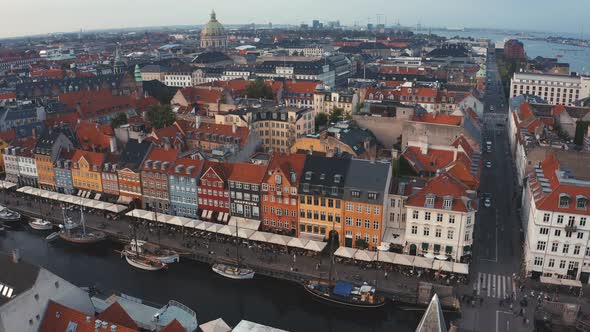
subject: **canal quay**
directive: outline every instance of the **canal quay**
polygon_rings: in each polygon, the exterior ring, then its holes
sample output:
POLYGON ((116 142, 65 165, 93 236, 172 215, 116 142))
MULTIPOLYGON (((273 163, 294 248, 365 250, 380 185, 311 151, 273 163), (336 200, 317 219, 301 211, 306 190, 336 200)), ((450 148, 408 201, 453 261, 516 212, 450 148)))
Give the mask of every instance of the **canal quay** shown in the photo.
MULTIPOLYGON (((40 265, 80 286, 95 286, 104 291, 117 291, 158 303, 165 303, 171 299, 178 300, 196 311, 200 323, 221 317, 229 323, 234 325, 243 319, 293 331, 407 331, 414 330, 423 311, 401 311, 396 301, 416 302, 418 278, 390 273, 388 277, 381 269, 359 267, 335 263, 334 278, 358 282, 367 281, 376 284, 379 290, 394 300, 382 309, 371 311, 353 311, 315 301, 304 290, 299 282, 304 279, 317 278, 327 278, 329 262, 328 254, 312 256, 284 254, 266 250, 256 246, 240 246, 240 255, 245 265, 253 268, 257 274, 254 280, 246 281, 227 280, 213 273, 210 268, 212 261, 222 261, 235 254, 235 245, 228 242, 219 242, 211 237, 195 240, 189 249, 186 245, 188 241, 183 234, 163 231, 158 234, 147 227, 137 227, 138 239, 146 240, 174 249, 181 253, 181 263, 171 264, 167 270, 152 272, 138 270, 128 265, 118 252, 122 249, 122 242, 128 242, 132 233, 129 221, 126 217, 116 220, 105 218, 103 212, 97 214, 85 213, 86 226, 109 233, 110 241, 90 248, 83 248, 58 241, 48 243, 44 240, 47 233, 30 230, 25 223, 0 237, 0 250, 5 251, 20 249, 23 258, 40 265)), ((62 210, 57 202, 39 202, 30 198, 26 199, 9 194, 5 199, 5 205, 28 216, 42 215, 57 223, 62 222, 62 210)), ((74 219, 79 218, 79 209, 73 208, 67 214, 74 219)), ((447 321, 455 319, 457 314, 448 314, 447 321)))

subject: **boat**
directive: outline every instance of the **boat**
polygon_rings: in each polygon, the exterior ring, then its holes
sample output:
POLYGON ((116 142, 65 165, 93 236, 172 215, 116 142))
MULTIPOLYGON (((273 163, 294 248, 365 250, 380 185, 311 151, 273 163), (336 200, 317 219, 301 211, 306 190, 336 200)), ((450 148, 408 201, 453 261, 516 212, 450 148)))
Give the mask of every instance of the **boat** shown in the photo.
POLYGON ((11 210, 5 207, 1 206, 0 207, 0 222, 9 223, 15 223, 19 221, 20 221, 21 217, 20 213, 11 210))
POLYGON ((4 224, 0 223, 0 233, 3 233, 5 231, 5 227, 4 224))
POLYGON ((71 243, 88 245, 97 243, 106 240, 106 235, 104 232, 96 231, 88 231, 85 226, 85 221, 84 216, 83 209, 81 206, 81 212, 80 219, 82 228, 69 228, 66 224, 72 224, 71 219, 69 223, 67 217, 66 219, 65 210, 61 209, 64 217, 64 225, 59 233, 59 237, 63 240, 71 243))
POLYGON ((304 283, 304 288, 312 295, 320 300, 339 305, 356 308, 377 308, 382 307, 386 304, 386 300, 383 296, 377 295, 374 287, 366 283, 360 285, 356 285, 350 282, 341 280, 332 285, 326 281, 320 280, 311 280, 304 283))
POLYGON ((162 248, 158 245, 135 239, 123 248, 123 254, 133 254, 137 252, 146 257, 160 261, 167 264, 175 263, 179 262, 180 256, 176 251, 162 248))
POLYGON ((53 229, 53 224, 50 222, 46 220, 39 218, 33 218, 33 220, 28 223, 29 225, 32 229, 37 230, 44 231, 53 229))
POLYGON ((59 236, 60 232, 58 231, 59 232, 54 232, 50 234, 46 237, 46 241, 51 242, 55 240, 60 237, 59 236))
POLYGON ((216 263, 212 265, 212 270, 216 273, 227 278, 238 280, 244 280, 253 279, 255 272, 251 269, 244 267, 240 266, 239 245, 238 228, 238 224, 236 220, 236 231, 235 235, 236 253, 236 264, 228 263, 216 263))
POLYGON ((167 264, 155 259, 152 259, 142 255, 124 254, 127 262, 132 266, 145 270, 150 271, 154 271, 161 270, 167 267, 167 264))
POLYGON ((212 266, 212 270, 218 274, 231 279, 242 280, 252 279, 256 273, 252 270, 247 268, 240 267, 237 265, 227 264, 221 263, 217 263, 212 266))

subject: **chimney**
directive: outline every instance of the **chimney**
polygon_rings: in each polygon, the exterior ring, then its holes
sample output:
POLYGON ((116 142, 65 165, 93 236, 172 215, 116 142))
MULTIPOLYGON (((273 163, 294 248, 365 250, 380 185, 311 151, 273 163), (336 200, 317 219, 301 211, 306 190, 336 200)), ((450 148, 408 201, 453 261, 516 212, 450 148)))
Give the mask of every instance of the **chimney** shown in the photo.
POLYGON ((111 153, 115 153, 117 150, 117 143, 116 138, 115 136, 111 136, 110 139, 110 151, 111 153))
POLYGON ((13 249, 12 252, 12 262, 16 264, 20 262, 20 254, 19 249, 13 249))
POLYGON ((234 122, 232 125, 232 133, 233 133, 235 134, 237 130, 237 126, 234 122))
POLYGON ((200 128, 201 122, 202 124, 202 119, 200 115, 196 115, 196 121, 195 123, 196 129, 200 128))

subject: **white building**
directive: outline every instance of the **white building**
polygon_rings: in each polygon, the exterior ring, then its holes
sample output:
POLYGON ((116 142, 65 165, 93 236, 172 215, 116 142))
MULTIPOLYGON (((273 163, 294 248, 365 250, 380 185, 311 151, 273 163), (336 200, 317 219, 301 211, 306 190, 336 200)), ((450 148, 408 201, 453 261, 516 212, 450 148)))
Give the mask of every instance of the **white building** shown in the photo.
POLYGON ((193 85, 193 75, 192 71, 171 71, 173 72, 168 72, 164 74, 164 84, 168 86, 175 87, 189 87, 193 85))
POLYGON ((541 276, 562 279, 572 279, 587 283, 590 275, 590 254, 589 239, 590 231, 588 203, 590 196, 590 178, 585 174, 574 174, 569 168, 563 167, 555 155, 551 154, 538 166, 528 174, 528 181, 524 189, 522 214, 523 226, 525 230, 525 266, 527 274, 535 279, 541 276))
POLYGON ((37 140, 33 137, 26 137, 28 138, 17 139, 12 142, 10 146, 5 149, 3 156, 6 167, 6 180, 23 185, 37 187, 38 183, 38 177, 36 163, 33 153, 37 140))
POLYGON ((580 76, 570 76, 549 74, 531 73, 514 73, 511 83, 510 90, 510 98, 524 94, 537 96, 545 100, 550 104, 560 104, 569 106, 574 105, 575 101, 585 98, 590 96, 590 77, 580 76))
POLYGON ((471 253, 475 220, 478 205, 476 192, 453 176, 445 172, 427 182, 424 189, 410 196, 406 203, 406 225, 405 238, 406 244, 403 251, 411 255, 423 255, 427 257, 444 256, 460 261, 463 256, 471 253))

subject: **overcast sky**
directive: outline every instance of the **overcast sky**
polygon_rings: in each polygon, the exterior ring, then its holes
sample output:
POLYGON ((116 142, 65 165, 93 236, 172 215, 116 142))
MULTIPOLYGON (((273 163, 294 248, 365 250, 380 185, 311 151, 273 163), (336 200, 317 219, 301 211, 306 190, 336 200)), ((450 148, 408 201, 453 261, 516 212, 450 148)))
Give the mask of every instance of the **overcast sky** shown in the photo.
POLYGON ((225 24, 256 23, 293 24, 310 23, 312 19, 319 19, 323 21, 340 20, 342 24, 352 25, 355 21, 362 25, 377 22, 377 14, 382 15, 381 24, 387 19, 388 24, 399 21, 402 25, 414 25, 419 21, 424 26, 481 27, 568 32, 579 34, 584 28, 584 35, 590 34, 590 24, 587 19, 590 8, 590 0, 408 0, 369 0, 363 1, 341 0, 3 0, 0 22, 0 38, 54 32, 64 32, 95 29, 169 25, 197 25, 206 22, 212 7, 217 11, 219 21, 225 24))

